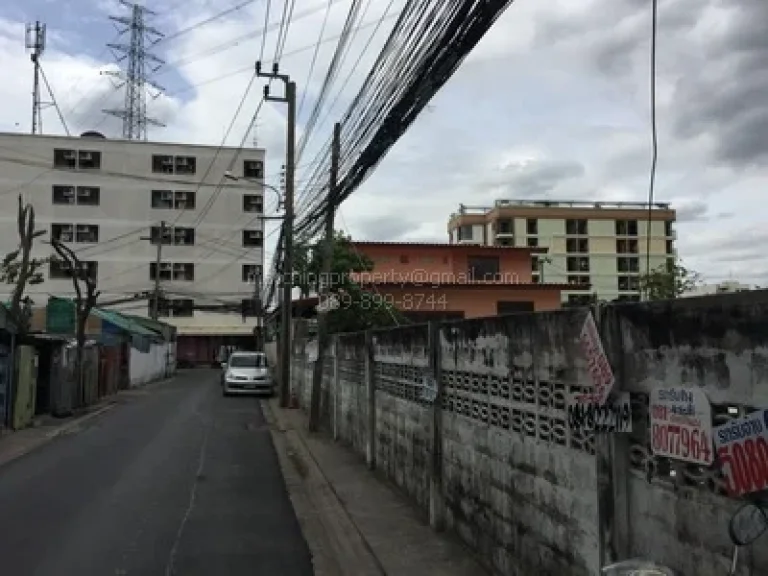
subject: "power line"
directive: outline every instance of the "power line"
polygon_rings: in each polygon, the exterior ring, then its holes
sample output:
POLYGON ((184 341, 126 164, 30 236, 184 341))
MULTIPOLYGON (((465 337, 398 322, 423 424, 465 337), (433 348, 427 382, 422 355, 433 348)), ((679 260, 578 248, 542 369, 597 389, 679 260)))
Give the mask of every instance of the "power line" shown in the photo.
POLYGON ((324 34, 330 14, 332 4, 332 0, 329 0, 320 30, 318 40, 315 45, 315 46, 306 80, 300 100, 297 116, 301 116, 308 89, 316 63, 320 47, 322 43, 324 34))

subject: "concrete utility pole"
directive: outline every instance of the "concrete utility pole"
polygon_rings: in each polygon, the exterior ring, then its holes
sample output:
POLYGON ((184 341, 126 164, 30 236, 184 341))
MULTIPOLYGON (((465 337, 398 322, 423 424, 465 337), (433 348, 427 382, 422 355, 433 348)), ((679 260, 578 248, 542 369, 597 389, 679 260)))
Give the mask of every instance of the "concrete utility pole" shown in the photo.
POLYGON ((317 357, 313 372, 309 421, 309 431, 314 432, 319 429, 321 394, 324 361, 329 339, 328 334, 327 317, 332 307, 324 308, 323 304, 330 304, 334 242, 335 238, 334 227, 335 210, 338 196, 338 175, 340 152, 340 142, 341 124, 337 122, 334 126, 331 153, 331 165, 329 183, 322 258, 321 279, 321 294, 318 301, 320 305, 318 324, 317 357))
MULTIPOLYGON (((160 271, 162 262, 162 249, 165 237, 165 233, 168 228, 165 221, 161 221, 160 226, 160 232, 157 241, 155 268, 154 290, 153 295, 153 303, 151 317, 152 319, 157 320, 159 316, 159 304, 161 293, 161 275, 160 271)), ((152 241, 151 235, 147 237, 141 237, 142 240, 152 241)))
POLYGON ((286 174, 284 208, 284 225, 283 243, 284 248, 283 267, 280 347, 280 406, 284 408, 288 406, 289 402, 291 379, 291 328, 293 252, 295 159, 296 88, 296 84, 287 75, 279 74, 278 63, 274 64, 271 73, 261 72, 261 62, 257 61, 255 69, 258 76, 282 81, 285 86, 285 97, 270 97, 268 85, 264 89, 264 101, 280 102, 288 105, 286 152, 286 174))

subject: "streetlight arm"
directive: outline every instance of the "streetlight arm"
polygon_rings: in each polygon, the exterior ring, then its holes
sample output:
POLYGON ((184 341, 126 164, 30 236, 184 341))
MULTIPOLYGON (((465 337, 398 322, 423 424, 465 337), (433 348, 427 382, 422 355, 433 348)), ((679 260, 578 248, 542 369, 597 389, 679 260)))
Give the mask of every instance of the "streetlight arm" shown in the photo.
POLYGON ((261 187, 268 189, 272 191, 277 195, 278 199, 278 206, 282 205, 283 201, 283 193, 276 187, 259 180, 251 178, 241 177, 236 176, 230 171, 225 171, 224 176, 226 179, 231 180, 236 182, 240 181, 244 181, 256 184, 261 187))

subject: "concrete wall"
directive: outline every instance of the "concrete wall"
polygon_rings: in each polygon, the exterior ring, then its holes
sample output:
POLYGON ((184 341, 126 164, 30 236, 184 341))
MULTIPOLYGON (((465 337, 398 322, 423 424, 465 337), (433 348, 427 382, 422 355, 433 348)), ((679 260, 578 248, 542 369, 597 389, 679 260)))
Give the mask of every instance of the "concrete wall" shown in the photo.
POLYGON ((175 355, 172 349, 173 343, 152 343, 150 347, 149 351, 145 353, 134 348, 130 348, 129 367, 130 386, 139 386, 157 380, 163 379, 173 371, 173 367, 172 363, 175 355))
MULTIPOLYGON (((742 293, 657 303, 614 305, 593 309, 618 386, 632 395, 633 433, 611 436, 613 477, 606 496, 598 490, 595 436, 570 426, 567 416, 567 396, 592 387, 577 339, 588 310, 577 309, 415 326, 337 336, 323 386, 330 400, 323 405, 324 417, 334 434, 406 494, 434 525, 443 524, 476 550, 497 574, 593 576, 600 566, 600 550, 605 550, 605 560, 645 556, 669 566, 684 576, 717 576, 726 573, 732 551, 727 522, 739 503, 726 497, 718 466, 703 468, 651 455, 649 447, 647 396, 655 387, 682 386, 702 389, 711 401, 714 426, 768 404, 768 291, 742 293), (431 376, 437 380, 441 401, 432 404, 422 386, 431 376)), ((759 544, 743 551, 737 576, 768 574, 768 548, 759 544)), ((310 388, 312 362, 297 345, 293 365, 303 369, 305 390, 310 388)))

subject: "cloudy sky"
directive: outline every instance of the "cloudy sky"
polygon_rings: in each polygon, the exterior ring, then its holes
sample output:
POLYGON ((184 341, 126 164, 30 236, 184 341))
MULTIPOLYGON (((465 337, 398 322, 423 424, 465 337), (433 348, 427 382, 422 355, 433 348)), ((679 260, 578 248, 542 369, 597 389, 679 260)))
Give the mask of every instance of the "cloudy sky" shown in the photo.
MULTIPOLYGON (((343 205, 337 222, 357 239, 447 240, 446 221, 459 204, 486 205, 498 198, 647 201, 651 151, 649 82, 651 15, 650 0, 516 0, 368 181, 343 205)), ((768 238, 768 207, 759 195, 768 173, 768 2, 763 0, 659 0, 657 107, 659 154, 656 201, 673 203, 678 210, 678 248, 683 261, 712 281, 729 279, 768 284, 768 269, 761 246, 768 238)), ((261 51, 266 0, 146 0, 157 14, 150 23, 167 35, 154 50, 166 63, 152 77, 166 92, 149 103, 150 114, 168 125, 150 130, 151 139, 220 145, 261 51), (224 17, 196 26, 214 15, 239 6, 224 17)), ((119 135, 119 121, 100 112, 105 107, 120 105, 122 98, 104 71, 116 69, 114 57, 105 46, 118 35, 108 16, 126 14, 116 0, 78 0, 78 10, 47 0, 8 0, 0 8, 0 56, 4 65, 0 96, 0 131, 29 131, 31 68, 23 43, 24 23, 39 19, 48 25, 48 48, 43 65, 71 131, 98 129, 109 135, 119 135)), ((356 93, 405 0, 366 0, 350 52, 323 108, 296 173, 299 199, 315 158, 356 93), (356 70, 352 68, 381 18, 381 25, 356 70)), ((297 0, 280 65, 298 82, 300 130, 310 116, 352 0, 332 0, 313 74, 309 74, 329 0, 297 0)), ((285 109, 278 103, 262 108, 255 136, 268 151, 268 182, 277 186, 284 155, 285 109)), ((226 144, 239 146, 262 91, 257 83, 226 144)), ((283 0, 273 0, 263 60, 270 61, 274 54, 283 0)), ((53 109, 44 111, 44 130, 49 133, 64 133, 53 109)))

